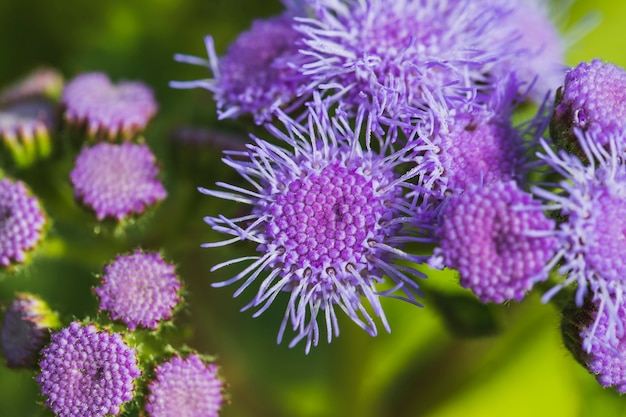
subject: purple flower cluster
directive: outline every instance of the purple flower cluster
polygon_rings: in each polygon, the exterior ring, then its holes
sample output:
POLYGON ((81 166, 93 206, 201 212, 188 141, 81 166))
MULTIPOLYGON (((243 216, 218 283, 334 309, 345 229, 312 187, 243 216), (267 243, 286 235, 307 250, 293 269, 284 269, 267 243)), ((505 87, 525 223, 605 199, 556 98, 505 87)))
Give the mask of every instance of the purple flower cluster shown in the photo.
POLYGON ((113 144, 103 142, 83 149, 76 159, 74 168, 71 173, 70 177, 76 196, 82 203, 95 212, 98 219, 111 218, 121 220, 133 214, 142 214, 146 208, 159 202, 166 197, 167 192, 157 177, 159 170, 154 156, 146 145, 129 143, 113 144))
POLYGON ((156 366, 154 373, 154 379, 148 383, 148 392, 145 409, 149 417, 167 417, 177 415, 182 415, 192 417, 217 417, 223 400, 223 382, 217 375, 218 367, 214 364, 209 364, 196 354, 192 354, 185 357, 175 356, 167 361, 156 366))
POLYGON ((135 348, 129 347, 120 334, 99 330, 93 325, 83 325, 74 321, 70 326, 52 335, 50 343, 41 351, 40 373, 36 378, 42 393, 46 398, 46 404, 58 417, 73 417, 77 416, 92 417, 117 416, 121 414, 123 405, 133 399, 135 391, 135 381, 141 374, 137 361, 135 348))
POLYGON ((218 286, 241 283, 235 297, 254 284, 256 295, 243 309, 256 308, 255 316, 265 311, 285 292, 290 293, 278 337, 279 342, 289 327, 295 334, 291 346, 304 339, 307 353, 320 339, 322 321, 329 341, 339 334, 337 309, 344 311, 356 324, 374 336, 377 332, 374 317, 390 330, 380 300, 385 295, 416 303, 421 264, 459 269, 462 284, 484 301, 521 300, 536 282, 546 279, 557 250, 556 224, 543 213, 543 204, 526 192, 530 169, 537 165, 528 157, 549 123, 544 96, 562 81, 564 45, 544 8, 514 0, 467 0, 446 2, 409 0, 307 0, 284 2, 288 10, 282 15, 253 23, 252 29, 241 34, 218 61, 211 38, 207 39, 210 61, 179 55, 177 59, 211 68, 214 79, 173 85, 204 87, 214 93, 221 118, 253 114, 257 123, 264 122, 277 143, 255 138, 246 151, 228 151, 223 161, 249 182, 250 188, 218 182, 219 190, 200 188, 204 194, 250 205, 250 212, 239 217, 208 216, 205 220, 213 229, 228 236, 227 240, 203 245, 211 248, 245 240, 255 243, 258 254, 231 259, 214 266, 213 271, 246 261, 250 264, 218 286), (543 103, 535 117, 517 127, 511 120, 515 109, 528 98, 543 103), (414 244, 438 244, 434 256, 415 256, 414 244), (538 34, 527 34, 527 22, 538 22, 538 34))
POLYGON ((126 81, 113 85, 107 75, 102 73, 85 73, 74 78, 64 88, 61 101, 65 108, 65 118, 69 124, 85 127, 88 134, 93 137, 102 137, 113 139, 120 137, 124 139, 131 138, 144 129, 147 124, 157 111, 157 104, 151 90, 142 83, 126 81))
POLYGON ((25 183, 4 178, 0 180, 0 266, 7 267, 14 263, 23 263, 26 259, 27 254, 41 241, 46 218, 38 199, 32 195, 25 183))
POLYGON ((161 321, 171 319, 174 310, 180 300, 181 283, 176 274, 174 265, 166 263, 158 253, 148 253, 137 250, 131 254, 117 256, 115 260, 105 266, 100 286, 93 289, 99 300, 99 308, 108 312, 112 319, 122 321, 131 331, 139 326, 155 330, 161 321))

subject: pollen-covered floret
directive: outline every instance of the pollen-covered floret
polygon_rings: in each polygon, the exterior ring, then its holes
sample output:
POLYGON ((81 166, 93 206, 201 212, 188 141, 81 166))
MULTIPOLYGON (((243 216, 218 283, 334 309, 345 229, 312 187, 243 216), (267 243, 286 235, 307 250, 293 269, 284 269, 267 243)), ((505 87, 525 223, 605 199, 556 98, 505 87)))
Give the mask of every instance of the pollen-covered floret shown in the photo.
POLYGON ((512 299, 520 301, 536 282, 547 279, 548 272, 547 266, 554 255, 557 240, 551 234, 555 226, 554 221, 547 218, 540 208, 540 202, 533 200, 531 195, 519 189, 514 180, 486 185, 472 185, 461 194, 452 196, 445 204, 441 217, 441 224, 436 234, 440 244, 430 262, 432 266, 453 268, 459 271, 461 285, 472 290, 482 301, 500 303, 512 299))
POLYGON ((135 381, 141 374, 138 364, 135 349, 128 346, 119 334, 100 331, 93 325, 83 325, 74 321, 70 326, 52 335, 51 342, 41 351, 40 374, 35 377, 42 393, 46 398, 45 404, 59 417, 92 417, 119 416, 122 410, 122 406, 133 398, 135 390, 135 381))
POLYGON ((98 296, 100 309, 108 312, 112 319, 124 322, 130 330, 134 330, 137 326, 152 329, 156 329, 160 322, 171 318, 174 310, 180 300, 179 292, 181 287, 181 283, 176 274, 174 265, 165 262, 163 258, 157 253, 149 253, 137 250, 131 254, 125 255, 118 255, 115 260, 106 265, 101 280, 101 285, 95 288, 94 292, 98 296))
POLYGON ((157 177, 159 172, 155 157, 146 145, 127 143, 118 144, 100 143, 90 147, 85 147, 77 157, 70 178, 77 198, 86 206, 95 212, 98 219, 111 218, 121 220, 131 215, 143 213, 146 208, 159 202, 166 197, 167 192, 157 177))

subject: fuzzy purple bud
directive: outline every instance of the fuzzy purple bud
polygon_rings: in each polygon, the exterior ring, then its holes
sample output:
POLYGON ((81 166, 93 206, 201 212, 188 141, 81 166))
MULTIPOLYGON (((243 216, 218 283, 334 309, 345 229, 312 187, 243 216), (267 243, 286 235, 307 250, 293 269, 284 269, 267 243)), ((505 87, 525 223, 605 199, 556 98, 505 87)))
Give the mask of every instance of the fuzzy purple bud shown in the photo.
POLYGON ((532 199, 531 195, 522 191, 512 180, 508 182, 498 182, 485 186, 475 185, 468 188, 461 194, 452 196, 445 204, 440 227, 437 233, 440 247, 436 249, 431 262, 432 266, 453 268, 459 271, 461 285, 472 290, 483 302, 493 302, 500 303, 512 299, 520 301, 536 282, 546 279, 548 274, 547 265, 554 255, 557 240, 550 234, 555 226, 554 221, 548 219, 540 209, 540 203, 532 199))
POLYGON ((176 356, 157 366, 154 371, 154 379, 148 383, 148 393, 145 407, 148 417, 168 417, 172 416, 205 417, 217 417, 223 400, 223 383, 217 375, 218 367, 214 364, 208 364, 196 354, 192 354, 184 358, 176 356))
POLYGON ((25 293, 19 293, 9 306, 4 314, 0 336, 0 343, 3 354, 7 361, 7 366, 11 368, 32 368, 36 366, 39 352, 49 340, 50 330, 59 326, 59 318, 41 298, 25 293))
POLYGON ((135 379, 142 375, 137 363, 136 350, 128 346, 119 334, 100 331, 93 325, 83 325, 74 321, 70 326, 52 335, 50 343, 41 351, 40 373, 36 378, 42 393, 46 398, 46 405, 59 417, 90 417, 119 416, 122 411, 122 406, 133 398, 135 387, 135 379))
POLYGON ((146 145, 127 143, 118 144, 100 143, 93 146, 84 148, 76 159, 74 168, 70 174, 70 178, 77 198, 85 205, 96 213, 98 220, 102 220, 107 217, 121 220, 133 214, 142 214, 147 207, 151 206, 164 199, 168 194, 157 177, 159 170, 154 156, 146 145))
POLYGON ((93 289, 99 300, 99 308, 108 312, 112 319, 124 322, 131 331, 138 327, 154 329, 163 321, 170 319, 180 300, 179 292, 181 287, 181 283, 176 274, 174 265, 166 263, 158 253, 148 253, 137 250, 133 253, 128 255, 118 255, 115 260, 105 266, 100 286, 93 289))
POLYGON ((85 127, 89 136, 113 139, 119 137, 123 139, 131 138, 144 129, 150 120, 157 113, 157 105, 151 89, 140 82, 121 82, 116 85, 112 84, 107 75, 102 73, 86 73, 77 76, 65 86, 61 100, 66 108, 65 119, 71 124, 85 127))
POLYGON ((46 223, 46 217, 37 198, 33 196, 25 183, 4 178, 0 180, 0 266, 7 267, 14 263, 23 263, 26 259, 26 255, 41 241, 44 227, 46 223))

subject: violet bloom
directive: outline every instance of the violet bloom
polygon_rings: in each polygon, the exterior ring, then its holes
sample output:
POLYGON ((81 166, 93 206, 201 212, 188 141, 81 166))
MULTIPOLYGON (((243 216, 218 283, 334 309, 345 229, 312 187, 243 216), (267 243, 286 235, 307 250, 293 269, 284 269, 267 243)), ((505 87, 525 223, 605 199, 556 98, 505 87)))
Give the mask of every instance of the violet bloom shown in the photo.
POLYGON ((223 400, 223 383, 217 375, 218 367, 214 364, 208 364, 196 354, 192 354, 184 358, 176 356, 157 366, 154 371, 155 378, 148 383, 148 393, 145 407, 148 417, 165 417, 176 416, 199 417, 217 417, 223 400))
POLYGON ((131 138, 144 129, 157 110, 157 104, 154 98, 152 90, 141 82, 129 81, 112 84, 107 75, 102 73, 85 73, 73 78, 64 88, 61 101, 66 108, 65 119, 71 124, 85 127, 89 136, 113 139, 118 138, 127 139, 131 138))
POLYGON ((36 367, 39 352, 49 340, 50 329, 60 326, 58 315, 50 309, 48 305, 40 298, 26 293, 18 293, 4 313, 0 335, 0 345, 8 367, 13 368, 32 368, 36 367))
POLYGON ((137 362, 136 351, 125 343, 120 334, 98 331, 94 325, 83 325, 74 321, 70 326, 52 335, 50 343, 41 351, 40 373, 36 378, 42 393, 46 398, 45 404, 59 417, 89 417, 120 416, 123 405, 132 399, 135 391, 135 379, 142 375, 137 362))
POLYGON ((23 263, 26 259, 27 253, 36 247, 41 240, 46 222, 46 217, 38 199, 32 195, 27 186, 22 181, 15 181, 5 178, 0 180, 0 266, 7 267, 14 263, 23 263))
POLYGON ((290 293, 287 309, 278 336, 279 343, 288 325, 296 334, 290 346, 306 338, 306 352, 319 341, 318 313, 323 316, 329 342, 339 331, 335 307, 339 307, 358 325, 372 335, 378 334, 371 313, 379 317, 385 329, 390 330, 379 300, 381 295, 391 295, 399 291, 399 297, 415 303, 415 293, 419 294, 417 285, 408 275, 421 276, 417 270, 396 261, 422 262, 422 258, 401 251, 402 243, 421 240, 415 227, 410 203, 402 197, 404 190, 413 188, 409 181, 415 174, 412 170, 403 176, 394 172, 399 166, 411 163, 410 146, 394 152, 382 141, 382 153, 372 152, 368 142, 364 149, 359 143, 364 115, 357 117, 355 132, 342 114, 330 120, 323 106, 310 108, 306 127, 283 117, 286 133, 270 126, 269 131, 289 147, 284 149, 256 137, 246 152, 229 152, 224 162, 240 173, 252 186, 251 190, 224 183, 218 183, 225 191, 199 189, 205 194, 251 205, 251 215, 229 219, 222 215, 206 217, 205 221, 217 231, 234 237, 222 242, 204 244, 205 247, 221 246, 239 241, 250 241, 257 244, 258 255, 241 257, 216 265, 213 270, 245 261, 252 263, 230 279, 213 285, 222 286, 244 281, 234 295, 239 295, 254 282, 259 282, 257 293, 245 308, 259 307, 254 316, 258 316, 270 306, 281 292, 290 293))
POLYGON ((7 103, 19 101, 34 97, 57 97, 64 85, 64 80, 62 75, 56 70, 52 68, 43 67, 35 70, 13 84, 3 88, 0 92, 0 106, 7 103))
POLYGON ((292 28, 293 16, 287 13, 266 19, 256 19, 250 29, 240 34, 236 40, 230 45, 225 55, 218 59, 211 35, 204 38, 209 57, 208 61, 184 55, 175 55, 176 60, 204 66, 210 69, 214 78, 188 82, 171 82, 171 86, 177 88, 187 88, 202 87, 214 93, 220 119, 235 118, 245 114, 251 114, 257 124, 270 120, 275 109, 280 108, 287 112, 301 104, 303 100, 297 98, 297 91, 301 81, 297 71, 290 66, 298 51, 297 42, 301 35, 292 28))
MULTIPOLYGON (((577 130, 578 144, 584 154, 585 163, 575 156, 564 151, 554 152, 544 141, 543 146, 545 154, 538 155, 563 178, 558 184, 553 184, 550 190, 537 187, 533 187, 533 193, 545 200, 547 207, 558 211, 563 220, 554 234, 558 241, 556 261, 561 265, 558 270, 566 279, 543 296, 545 302, 560 289, 569 284, 577 284, 576 301, 578 306, 582 306, 586 295, 600 306, 599 316, 608 313, 611 319, 610 326, 615 326, 611 334, 623 334, 624 328, 617 314, 619 305, 624 302, 624 278, 626 274, 626 248, 624 232, 626 228, 626 167, 618 156, 615 144, 624 142, 624 132, 618 135, 614 132, 602 133, 603 137, 577 130), (603 147, 603 143, 608 143, 609 151, 603 147)), ((594 332, 590 332, 584 343, 585 350, 589 351, 594 332)))
POLYGON ((610 313, 601 305, 603 301, 599 299, 594 302, 587 301, 581 307, 569 306, 564 309, 561 328, 565 345, 573 355, 589 372, 593 374, 603 387, 612 387, 620 393, 626 393, 626 336, 623 332, 616 336, 614 320, 619 320, 623 329, 626 324, 626 307, 623 302, 616 305, 615 313, 610 313), (586 340, 588 345, 583 348, 586 340))
POLYGON ((138 326, 151 329, 156 329, 161 321, 170 319, 180 300, 180 294, 181 283, 176 274, 174 265, 165 262, 158 253, 148 253, 137 250, 133 253, 128 255, 118 255, 115 260, 105 266, 100 286, 93 290, 98 297, 100 310, 107 311, 112 319, 124 322, 130 330, 134 330, 138 326))
POLYGON ((312 3, 313 16, 300 18, 297 28, 303 35, 302 54, 306 55, 304 65, 298 65, 302 74, 310 78, 306 90, 316 88, 328 91, 329 95, 356 108, 363 105, 368 109, 373 120, 387 124, 406 117, 422 119, 428 124, 435 108, 453 108, 463 103, 479 103, 491 94, 493 84, 500 77, 493 74, 504 71, 503 64, 516 54, 514 31, 501 26, 501 22, 512 9, 514 2, 506 1, 498 2, 467 0, 454 1, 384 0, 320 0, 312 3))
POLYGON ((459 195, 454 195, 446 202, 437 236, 439 243, 430 262, 431 266, 455 268, 459 273, 461 286, 468 288, 484 302, 502 303, 507 300, 521 300, 536 282, 545 280, 548 275, 547 265, 554 255, 556 246, 556 238, 550 235, 555 226, 554 221, 547 218, 540 209, 541 205, 529 194, 519 189, 514 181, 498 182, 483 186, 474 184, 459 195))
MULTIPOLYGON (((593 133, 602 146, 608 146, 607 136, 599 133, 611 129, 623 130, 626 119, 626 71, 613 64, 595 59, 588 63, 584 62, 569 71, 565 77, 564 83, 558 94, 550 129, 550 133, 557 145, 572 153, 576 153, 579 157, 583 157, 575 132, 578 129, 584 132, 588 131, 593 133)), ((615 144, 624 149, 626 145, 623 141, 615 144)))
POLYGON ((90 147, 84 147, 76 159, 74 168, 70 174, 70 178, 77 198, 85 205, 94 211, 99 221, 107 217, 121 220, 133 214, 142 214, 147 207, 151 206, 164 199, 168 194, 157 177, 159 172, 154 155, 146 145, 129 143, 116 144, 100 143, 90 147))

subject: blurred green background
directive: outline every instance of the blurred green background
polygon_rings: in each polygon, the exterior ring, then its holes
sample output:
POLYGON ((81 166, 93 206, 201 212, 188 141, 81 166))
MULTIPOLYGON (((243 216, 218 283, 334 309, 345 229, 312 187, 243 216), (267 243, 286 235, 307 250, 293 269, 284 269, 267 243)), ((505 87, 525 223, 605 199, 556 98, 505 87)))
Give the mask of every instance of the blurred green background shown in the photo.
MULTIPOLYGON (((234 269, 211 275, 210 266, 255 247, 248 245, 211 250, 198 247, 202 242, 220 239, 202 221, 203 215, 236 212, 234 205, 198 195, 196 186, 210 186, 216 181, 237 181, 237 176, 219 164, 220 150, 210 147, 199 152, 183 152, 171 145, 170 134, 175 129, 186 124, 208 126, 242 136, 251 128, 243 123, 217 122, 210 94, 202 90, 172 90, 167 81, 199 79, 208 75, 202 68, 173 62, 174 52, 205 57, 203 36, 213 33, 219 54, 256 17, 272 16, 282 8, 278 0, 124 0, 90 1, 0 0, 0 87, 43 65, 57 67, 68 79, 84 71, 104 71, 114 79, 140 79, 154 88, 161 110, 145 135, 162 162, 169 199, 149 218, 123 239, 91 234, 90 221, 90 217, 74 205, 67 180, 71 161, 13 173, 28 182, 42 199, 54 221, 44 253, 37 257, 33 265, 15 276, 0 278, 0 302, 7 303, 16 289, 38 292, 67 319, 95 314, 95 302, 89 289, 97 282, 95 275, 118 252, 140 246, 162 250, 177 266, 186 285, 188 306, 176 319, 187 335, 186 343, 204 353, 217 354, 231 402, 223 407, 222 417, 387 417, 520 416, 553 417, 626 415, 626 399, 602 388, 572 358, 560 341, 558 312, 551 306, 542 305, 536 294, 519 304, 482 307, 457 286, 454 274, 436 273, 422 284, 427 295, 423 310, 391 299, 383 301, 393 333, 371 338, 349 321, 341 319, 341 336, 329 345, 323 342, 306 357, 300 344, 293 349, 275 342, 287 297, 278 300, 270 311, 253 320, 250 312, 238 312, 253 295, 248 291, 237 299, 231 297, 234 288, 212 289, 209 283, 226 278, 234 269)), ((599 57, 626 67, 626 2, 603 0, 574 2, 568 15, 560 2, 554 6, 566 34, 589 13, 602 14, 600 23, 569 49, 568 64, 599 57)), ((0 368, 0 416, 7 417, 47 415, 35 402, 40 400, 31 373, 0 368)))

